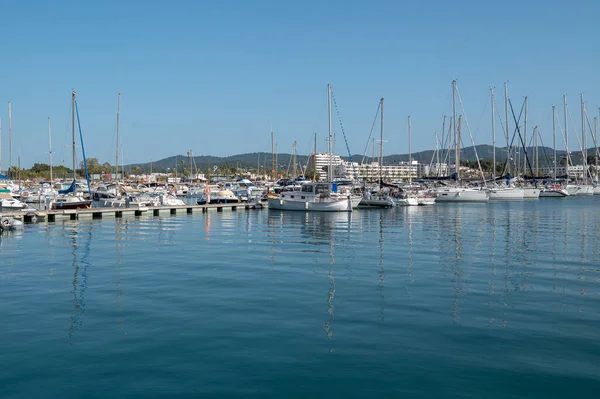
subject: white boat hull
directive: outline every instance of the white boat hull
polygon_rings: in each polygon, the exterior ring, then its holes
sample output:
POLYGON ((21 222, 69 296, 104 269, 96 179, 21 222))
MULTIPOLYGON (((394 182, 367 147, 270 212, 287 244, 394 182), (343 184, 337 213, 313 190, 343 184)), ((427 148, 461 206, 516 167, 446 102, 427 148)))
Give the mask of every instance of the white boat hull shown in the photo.
POLYGON ((419 196, 418 198, 417 196, 418 204, 419 205, 434 205, 436 201, 436 197, 432 196, 419 196))
POLYGON ((489 201, 496 200, 524 200, 524 189, 518 188, 493 188, 489 190, 489 201))
POLYGON ((535 187, 525 187, 523 188, 524 194, 523 198, 526 199, 539 199, 540 191, 541 191, 539 188, 535 187))
POLYGON ((446 189, 438 190, 437 195, 436 202, 489 202, 489 196, 487 192, 483 190, 470 189, 466 188, 452 188, 446 189))
POLYGON ((418 198, 416 197, 409 197, 405 198, 399 198, 396 200, 398 206, 417 206, 419 205, 418 198))
POLYGON ((306 211, 329 212, 352 212, 352 202, 350 198, 321 201, 316 200, 314 201, 307 201, 278 198, 268 198, 268 209, 290 211, 306 211))
POLYGON ((594 186, 588 185, 567 185, 566 189, 569 195, 574 196, 578 196, 593 195, 594 193, 594 186))

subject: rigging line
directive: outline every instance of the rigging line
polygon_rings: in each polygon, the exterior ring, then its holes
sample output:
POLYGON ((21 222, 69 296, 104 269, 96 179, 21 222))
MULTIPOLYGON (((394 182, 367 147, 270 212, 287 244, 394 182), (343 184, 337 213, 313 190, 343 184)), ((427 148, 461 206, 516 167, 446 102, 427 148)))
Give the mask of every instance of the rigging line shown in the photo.
MULTIPOLYGON (((524 149, 524 155, 526 159, 531 175, 532 177, 533 175, 533 170, 531 166, 530 160, 527 154, 527 152, 525 148, 525 144, 519 128, 519 123, 516 119, 512 105, 512 103, 509 98, 509 103, 511 110, 512 115, 516 125, 516 131, 517 129, 519 139, 524 149)), ((523 176, 525 176, 525 171, 523 171, 523 176)), ((524 106, 525 102, 523 105, 524 106)))
POLYGON ((549 161, 550 157, 548 154, 547 155, 546 148, 544 145, 541 135, 538 130, 538 137, 541 144, 543 155, 547 165, 551 163, 549 161))
MULTIPOLYGON (((477 162, 479 171, 480 171, 483 181, 484 187, 486 187, 486 179, 482 169, 479 157, 474 143, 472 134, 464 108, 462 100, 458 87, 456 87, 456 91, 458 96, 459 102, 461 106, 462 114, 463 114, 465 119, 465 123, 467 127, 475 155, 477 162)), ((460 168, 460 165, 458 165, 458 168, 460 168)))
POLYGON ((354 177, 354 179, 357 179, 358 175, 357 175, 354 163, 352 159, 352 155, 350 151, 348 142, 343 125, 341 118, 340 112, 332 89, 331 91, 331 95, 334 106, 336 110, 336 112, 340 126, 344 139, 349 158, 349 161, 352 166, 354 177))
POLYGON ((379 114, 381 105, 381 101, 379 101, 378 104, 376 112, 371 129, 367 142, 364 153, 363 154, 361 162, 361 165, 363 165, 370 142, 377 120, 377 118, 379 114))
POLYGON ((88 189, 88 193, 91 194, 90 180, 89 177, 87 166, 87 161, 86 159, 84 146, 80 121, 78 110, 78 104, 76 100, 75 101, 75 108, 77 119, 79 132, 80 136, 80 140, 82 148, 83 159, 86 178, 88 189))
MULTIPOLYGON (((516 123, 515 130, 513 133, 512 139, 510 143, 510 145, 507 141, 508 148, 507 146, 507 155, 503 169, 503 175, 505 175, 508 171, 508 167, 512 149, 514 141, 516 134, 516 130, 520 122, 524 107, 524 103, 523 103, 519 116, 518 120, 516 120, 516 123)), ((510 98, 508 101, 511 106, 512 110, 512 106, 510 100, 510 98)), ((508 137, 507 140, 508 141, 508 137)))
POLYGON ((590 123, 589 116, 587 113, 587 109, 585 112, 585 114, 587 123, 590 134, 592 136, 592 140, 595 147, 595 152, 597 157, 599 154, 598 144, 595 136, 593 133, 595 132, 594 131, 590 123))

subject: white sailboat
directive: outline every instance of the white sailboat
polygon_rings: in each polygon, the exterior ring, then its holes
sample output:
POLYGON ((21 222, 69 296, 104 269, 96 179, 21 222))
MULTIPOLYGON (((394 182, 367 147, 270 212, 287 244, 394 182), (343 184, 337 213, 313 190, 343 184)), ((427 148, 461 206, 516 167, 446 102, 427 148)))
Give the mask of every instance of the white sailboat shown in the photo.
POLYGON ((384 119, 384 98, 382 97, 379 104, 380 116, 380 134, 379 157, 379 182, 378 192, 374 194, 366 187, 364 187, 364 193, 359 203, 359 207, 370 208, 388 208, 396 206, 396 204, 388 195, 383 193, 382 180, 382 176, 381 172, 383 165, 383 151, 384 119))
POLYGON ((489 198, 488 193, 484 190, 476 188, 464 187, 460 185, 460 153, 461 131, 461 117, 459 117, 458 126, 457 129, 456 116, 456 105, 455 101, 456 81, 452 81, 452 86, 453 92, 452 96, 453 104, 453 122, 452 129, 456 138, 455 159, 456 176, 458 184, 455 186, 449 186, 438 188, 436 191, 437 197, 436 201, 441 202, 488 202, 489 198))
POLYGON ((409 178, 409 191, 405 192, 404 196, 397 199, 397 206, 419 206, 419 200, 416 194, 410 191, 412 188, 412 163, 411 156, 412 158, 411 149, 411 141, 410 139, 411 135, 410 128, 411 130, 410 116, 408 116, 408 126, 409 148, 409 155, 408 162, 409 166, 408 170, 409 178))
MULTIPOLYGON (((586 184, 587 176, 587 172, 585 164, 587 163, 585 159, 583 161, 584 169, 583 174, 584 182, 583 184, 575 182, 575 184, 567 183, 565 188, 570 196, 578 196, 593 195, 594 191, 594 187, 586 184)), ((569 177, 569 173, 570 157, 568 147, 568 118, 566 95, 563 96, 564 104, 565 134, 565 144, 567 156, 567 162, 566 166, 567 170, 567 180, 569 177)), ((582 114, 583 112, 583 94, 582 96, 582 114)), ((583 134, 585 131, 585 125, 583 122, 583 134)), ((583 136, 585 142, 585 133, 583 136)), ((582 147, 582 155, 583 153, 583 145, 582 147)))
POLYGON ((83 197, 83 193, 77 191, 76 174, 76 150, 75 127, 75 109, 76 105, 75 101, 76 95, 75 91, 72 91, 72 102, 71 106, 72 110, 72 157, 73 177, 73 181, 70 187, 63 191, 59 191, 59 195, 54 198, 50 203, 50 209, 54 210, 92 208, 92 199, 89 200, 83 197))
POLYGON ((488 189, 489 200, 523 200, 524 196, 524 189, 509 185, 501 186, 496 183, 496 178, 495 174, 496 162, 495 125, 495 98, 493 88, 490 88, 491 98, 491 113, 492 117, 491 122, 493 149, 492 183, 494 185, 488 189))

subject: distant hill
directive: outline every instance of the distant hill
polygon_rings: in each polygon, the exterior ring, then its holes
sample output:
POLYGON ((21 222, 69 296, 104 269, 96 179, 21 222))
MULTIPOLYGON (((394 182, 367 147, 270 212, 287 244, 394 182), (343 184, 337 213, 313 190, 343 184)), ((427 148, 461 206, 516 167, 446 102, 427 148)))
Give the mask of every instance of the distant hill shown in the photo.
MULTIPOLYGON (((206 156, 194 156, 192 161, 195 170, 201 171, 212 170, 215 166, 219 168, 225 166, 256 170, 258 166, 271 170, 272 164, 272 154, 263 152, 239 154, 226 157, 206 156)), ((125 165, 125 170, 130 172, 136 167, 140 167, 144 173, 155 172, 167 173, 177 167, 180 172, 183 160, 183 167, 190 170, 190 158, 185 155, 176 155, 150 163, 133 164, 125 165)), ((474 147, 468 147, 461 149, 461 161, 476 161, 475 150, 480 160, 493 158, 493 145, 479 145, 474 147)), ((553 165, 553 149, 548 147, 538 147, 540 167, 553 165)), ((438 156, 433 160, 435 151, 431 150, 417 152, 412 154, 413 160, 426 164, 437 161, 438 156)), ((280 153, 277 157, 278 170, 284 170, 291 169, 292 154, 280 153)), ((408 160, 408 154, 395 154, 384 157, 384 164, 388 165, 408 160)), ((497 163, 506 160, 507 147, 496 147, 496 154, 497 163)), ((574 164, 581 163, 581 152, 570 152, 574 164)), ((447 150, 439 150, 439 159, 442 163, 447 162, 447 150)), ((308 155, 297 155, 297 162, 302 165, 307 164, 308 155)), ((528 148, 527 152, 533 166, 534 148, 528 148)), ((361 163, 362 155, 353 154, 352 161, 361 163)), ((557 150, 558 163, 565 154, 565 150, 557 150)), ((595 156, 595 150, 591 147, 588 151, 588 156, 595 156)), ((365 157, 365 162, 371 162, 371 157, 365 157)), ((452 151, 450 160, 454 158, 454 151, 452 151)), ((521 160, 523 155, 521 150, 520 154, 521 160)), ((347 161, 349 157, 342 156, 347 161)))

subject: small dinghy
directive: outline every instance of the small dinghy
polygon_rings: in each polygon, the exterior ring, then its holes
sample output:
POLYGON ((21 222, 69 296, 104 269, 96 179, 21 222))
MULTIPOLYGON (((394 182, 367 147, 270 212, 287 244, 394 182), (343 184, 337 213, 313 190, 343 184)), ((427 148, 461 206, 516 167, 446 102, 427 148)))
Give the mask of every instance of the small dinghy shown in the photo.
POLYGON ((0 233, 6 231, 18 229, 23 227, 23 222, 19 220, 12 218, 4 216, 0 218, 0 233))

